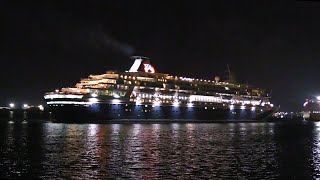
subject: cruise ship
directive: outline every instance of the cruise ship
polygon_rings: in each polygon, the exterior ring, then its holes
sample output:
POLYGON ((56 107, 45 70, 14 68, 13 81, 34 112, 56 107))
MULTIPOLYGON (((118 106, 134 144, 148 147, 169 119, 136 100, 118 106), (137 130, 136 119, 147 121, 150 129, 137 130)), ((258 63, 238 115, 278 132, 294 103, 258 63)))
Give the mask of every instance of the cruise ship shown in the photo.
POLYGON ((307 99, 306 100, 303 105, 303 118, 306 120, 316 121, 320 121, 320 96, 316 97, 312 97, 307 99))
POLYGON ((45 94, 44 98, 55 121, 60 122, 89 122, 144 121, 148 122, 161 121, 177 122, 192 121, 214 121, 221 120, 225 121, 256 120, 265 120, 273 114, 277 109, 271 102, 271 94, 268 90, 229 81, 222 81, 216 76, 213 80, 198 79, 187 77, 183 77, 157 72, 155 68, 150 62, 149 58, 138 56, 132 57, 133 64, 130 69, 124 72, 110 71, 106 71, 106 73, 97 75, 90 75, 86 78, 82 79, 73 87, 62 88, 45 94))

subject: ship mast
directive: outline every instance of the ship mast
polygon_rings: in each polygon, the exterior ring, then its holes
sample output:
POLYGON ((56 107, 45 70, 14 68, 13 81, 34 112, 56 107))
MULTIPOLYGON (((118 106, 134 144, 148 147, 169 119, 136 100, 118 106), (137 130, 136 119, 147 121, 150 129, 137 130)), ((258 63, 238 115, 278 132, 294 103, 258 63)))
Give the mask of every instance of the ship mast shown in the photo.
POLYGON ((231 71, 228 63, 227 66, 228 80, 226 80, 230 83, 235 83, 236 81, 234 75, 231 71))

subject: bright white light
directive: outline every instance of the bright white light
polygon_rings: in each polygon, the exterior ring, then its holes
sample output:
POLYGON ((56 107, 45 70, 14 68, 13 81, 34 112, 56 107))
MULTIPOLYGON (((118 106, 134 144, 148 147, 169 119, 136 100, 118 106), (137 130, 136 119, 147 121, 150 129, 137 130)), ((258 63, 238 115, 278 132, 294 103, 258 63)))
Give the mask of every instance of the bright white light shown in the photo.
POLYGON ((315 97, 318 99, 316 100, 320 100, 320 96, 315 97))
POLYGON ((141 103, 141 99, 142 98, 138 97, 136 99, 136 105, 140 105, 141 103))
POLYGON ((24 108, 28 108, 28 104, 24 104, 23 107, 24 108))
POLYGON ((39 110, 43 111, 44 109, 45 108, 41 105, 38 106, 39 110))
POLYGON ((302 105, 305 106, 309 103, 307 102, 306 102, 302 105))
POLYGON ((246 108, 245 107, 243 104, 241 107, 242 110, 246 108))
POLYGON ((98 99, 96 98, 89 98, 89 102, 95 103, 93 102, 98 102, 98 99))
POLYGON ((272 104, 270 104, 270 107, 274 107, 274 105, 272 104))
POLYGON ((158 106, 162 103, 159 101, 154 101, 153 104, 154 106, 158 106))
POLYGON ((263 102, 262 101, 261 106, 264 106, 266 104, 263 102))
POLYGON ((58 88, 57 90, 56 88, 55 92, 59 92, 58 88))
POLYGON ((9 104, 10 108, 12 108, 16 105, 13 103, 11 103, 9 104))
POLYGON ((119 98, 121 97, 117 94, 112 95, 115 97, 113 98, 119 98))
POLYGON ((173 103, 173 106, 178 107, 179 105, 179 103, 176 99, 173 103))
POLYGON ((193 102, 192 104, 191 102, 186 105, 189 107, 193 107, 193 102))
POLYGON ((254 105, 251 109, 252 111, 256 111, 254 110, 256 109, 254 105))
POLYGON ((98 95, 94 93, 90 95, 93 97, 97 97, 98 95))
POLYGON ((120 100, 118 99, 113 99, 112 102, 114 104, 119 104, 120 102, 120 100))
POLYGON ((230 110, 234 109, 234 105, 231 105, 229 106, 230 110))
POLYGON ((258 101, 253 100, 252 102, 251 100, 251 104, 254 105, 259 105, 261 103, 258 101))

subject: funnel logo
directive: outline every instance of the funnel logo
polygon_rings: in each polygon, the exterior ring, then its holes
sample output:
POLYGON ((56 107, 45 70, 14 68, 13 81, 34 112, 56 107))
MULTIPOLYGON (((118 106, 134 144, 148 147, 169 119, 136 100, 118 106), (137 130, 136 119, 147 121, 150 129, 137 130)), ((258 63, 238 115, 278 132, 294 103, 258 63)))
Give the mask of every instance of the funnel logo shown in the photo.
POLYGON ((144 71, 148 73, 155 73, 155 70, 153 66, 148 63, 144 63, 143 66, 144 64, 144 71))

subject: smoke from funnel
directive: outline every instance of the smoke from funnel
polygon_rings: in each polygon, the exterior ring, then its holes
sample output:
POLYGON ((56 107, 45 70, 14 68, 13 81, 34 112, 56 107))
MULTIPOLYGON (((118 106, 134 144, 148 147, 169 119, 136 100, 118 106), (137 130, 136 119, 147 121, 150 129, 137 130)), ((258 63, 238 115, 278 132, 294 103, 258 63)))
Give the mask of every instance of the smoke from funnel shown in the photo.
POLYGON ((111 36, 104 32, 102 28, 100 27, 99 27, 92 31, 91 32, 91 37, 96 47, 96 48, 107 49, 105 48, 110 48, 126 56, 131 56, 135 53, 135 49, 129 45, 125 43, 121 42, 114 37, 111 36))
POLYGON ((120 42, 117 40, 111 37, 105 33, 103 33, 104 40, 106 44, 107 45, 114 49, 115 50, 116 50, 124 54, 125 55, 129 56, 133 55, 134 51, 134 48, 133 48, 127 44, 120 42))

